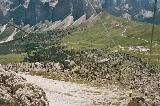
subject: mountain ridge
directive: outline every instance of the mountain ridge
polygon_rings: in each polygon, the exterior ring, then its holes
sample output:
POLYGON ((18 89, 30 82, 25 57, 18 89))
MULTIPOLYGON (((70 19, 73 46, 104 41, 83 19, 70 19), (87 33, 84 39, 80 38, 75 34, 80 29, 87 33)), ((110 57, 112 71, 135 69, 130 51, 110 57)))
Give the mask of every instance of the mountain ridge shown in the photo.
MULTIPOLYGON (((94 7, 98 13, 101 11, 106 11, 112 14, 112 15, 119 16, 126 18, 131 19, 152 23, 153 18, 153 14, 154 0, 131 0, 133 1, 125 0, 89 0, 90 3, 88 3, 88 0, 37 0, 23 0, 25 1, 18 0, 20 1, 12 0, 4 0, 0 1, 0 17, 3 18, 10 20, 13 20, 13 22, 19 25, 28 24, 33 25, 42 21, 48 20, 49 21, 55 21, 64 20, 68 15, 72 15, 76 21, 78 19, 83 15, 86 14, 87 18, 94 14, 95 14, 95 12, 93 8, 94 7)), ((160 20, 158 20, 160 17, 160 1, 158 0, 156 19, 156 23, 160 25, 160 20)), ((2 23, 2 19, 0 23, 2 23)))
MULTIPOLYGON (((50 0, 46 1, 42 0, 31 0, 27 2, 18 2, 20 3, 15 2, 6 4, 7 6, 3 6, 7 8, 5 12, 5 8, 1 9, 1 13, 0 17, 6 18, 9 19, 13 19, 13 22, 17 24, 28 24, 33 25, 42 21, 48 20, 51 21, 55 21, 64 20, 68 15, 72 15, 74 18, 74 20, 76 20, 82 16, 82 15, 87 14, 87 17, 90 17, 93 13, 91 9, 89 9, 89 7, 84 0, 76 0, 78 1, 73 0, 69 0, 63 1, 65 0, 60 0, 52 2, 50 0)), ((0 3, 0 4, 4 4, 6 3, 0 3)), ((1 7, 3 7, 2 5, 1 7)))

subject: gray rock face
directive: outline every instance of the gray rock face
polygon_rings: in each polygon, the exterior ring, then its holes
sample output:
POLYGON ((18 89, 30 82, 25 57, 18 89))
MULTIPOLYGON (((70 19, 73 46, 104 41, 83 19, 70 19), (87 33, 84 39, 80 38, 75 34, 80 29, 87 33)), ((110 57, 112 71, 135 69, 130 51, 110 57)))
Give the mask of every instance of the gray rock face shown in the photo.
MULTIPOLYGON (((11 19, 17 24, 23 24, 21 23, 33 25, 41 21, 47 20, 51 21, 64 20, 68 15, 72 15, 75 21, 85 14, 88 16, 86 17, 93 15, 94 11, 91 5, 84 0, 34 0, 1 0, 0 3, 0 18, 4 18, 11 19)), ((143 21, 152 22, 153 10, 154 4, 154 0, 89 0, 93 6, 94 6, 97 11, 97 12, 102 10, 102 9, 112 14, 117 16, 121 16, 126 18, 130 18, 143 21)), ((159 21, 160 15, 160 1, 158 0, 157 14, 156 23, 160 25, 160 19, 159 21)), ((2 21, 1 19, 0 22, 2 21)))
MULTIPOLYGON (((102 0, 104 1, 102 5, 103 9, 109 12, 114 15, 119 16, 125 17, 126 18, 130 18, 142 21, 153 22, 152 20, 153 14, 154 4, 154 0, 102 0)), ((157 24, 160 24, 160 19, 159 21, 160 13, 160 1, 158 0, 157 10, 156 21, 157 24)))
POLYGON ((51 3, 51 0, 43 1, 45 0, 26 0, 22 1, 14 0, 8 0, 4 1, 1 1, 0 3, 0 7, 3 7, 1 8, 0 9, 0 18, 6 18, 13 19, 14 23, 19 24, 27 24, 34 25, 39 22, 47 20, 51 21, 64 20, 68 15, 72 15, 74 18, 75 21, 85 14, 87 14, 88 17, 92 15, 93 14, 93 10, 90 5, 87 5, 87 2, 84 0, 57 0, 53 2, 53 0, 51 3), (6 3, 8 5, 3 5, 6 3), (6 12, 5 13, 5 14, 2 13, 6 12), (53 5, 54 3, 54 7, 53 5), (6 8, 8 9, 5 9, 6 8))
POLYGON ((22 77, 16 76, 15 73, 7 72, 1 68, 0 69, 0 105, 3 106, 48 106, 48 102, 46 98, 45 92, 42 89, 35 85, 28 83, 26 83, 26 80, 22 77))

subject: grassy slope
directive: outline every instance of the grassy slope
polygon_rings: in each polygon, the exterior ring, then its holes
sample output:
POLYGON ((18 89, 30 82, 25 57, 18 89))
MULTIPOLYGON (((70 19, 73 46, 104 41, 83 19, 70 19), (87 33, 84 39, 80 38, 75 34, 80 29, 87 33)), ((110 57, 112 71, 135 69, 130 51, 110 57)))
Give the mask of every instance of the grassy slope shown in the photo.
POLYGON ((24 54, 9 54, 5 55, 0 55, 0 63, 4 64, 11 63, 20 62, 24 60, 24 58, 28 55, 24 54))
MULTIPOLYGON (((122 51, 132 54, 136 56, 142 57, 145 61, 148 57, 148 53, 144 53, 129 51, 127 47, 134 46, 138 45, 149 46, 149 42, 145 42, 144 40, 150 40, 151 30, 152 25, 150 24, 140 22, 130 21, 127 20, 122 18, 116 17, 113 16, 106 13, 100 16, 101 20, 102 21, 98 20, 95 24, 88 24, 88 27, 85 28, 85 30, 77 31, 70 33, 72 34, 67 35, 62 38, 61 43, 63 45, 67 45, 67 49, 81 50, 84 49, 103 48, 110 48, 113 50, 120 50, 119 46, 125 47, 126 48, 122 51), (125 37, 121 36, 123 31, 124 31, 124 27, 128 27, 125 33, 123 34, 128 37, 125 37), (108 32, 105 29, 103 25, 107 28, 108 32), (120 26, 115 26, 118 25, 120 26)), ((46 39, 44 40, 53 42, 55 41, 50 39, 52 38, 55 39, 54 35, 58 36, 57 35, 56 33, 47 33, 34 35, 24 40, 20 40, 16 42, 11 42, 10 46, 7 46, 1 47, 3 50, 1 51, 9 50, 5 47, 9 47, 14 44, 16 48, 19 44, 24 44, 24 42, 27 42, 27 44, 31 42, 39 42, 43 43, 41 39, 46 39)), ((160 58, 160 35, 159 37, 160 31, 160 26, 156 26, 155 31, 154 40, 158 42, 154 42, 153 53, 153 63, 157 63, 157 59, 160 58)), ((0 57, 0 61, 6 63, 10 62, 14 62, 18 60, 22 61, 24 56, 23 55, 19 56, 13 56, 16 54, 12 54, 8 55, 1 55, 0 57), (15 59, 17 57, 20 59, 15 59)))
POLYGON ((32 33, 25 38, 22 39, 17 39, 18 37, 19 38, 25 34, 22 32, 17 33, 15 40, 16 38, 17 40, 16 40, 2 44, 0 44, 0 63, 11 63, 23 61, 24 57, 28 56, 26 55, 24 56, 23 54, 28 54, 25 52, 29 51, 36 50, 34 49, 40 46, 43 46, 45 49, 45 47, 47 48, 55 44, 57 44, 61 37, 62 36, 66 33, 67 33, 67 31, 55 30, 51 31, 49 31, 41 33, 32 33))
MULTIPOLYGON (((120 49, 119 46, 125 47, 124 52, 127 52, 134 55, 142 57, 146 60, 148 57, 148 53, 143 53, 130 51, 129 52, 128 47, 133 46, 139 46, 141 45, 149 48, 149 47, 151 32, 152 25, 150 24, 140 22, 128 21, 128 20, 117 17, 112 16, 106 13, 99 18, 101 18, 101 22, 100 20, 94 25, 87 27, 86 30, 72 33, 71 35, 66 36, 61 40, 62 44, 63 45, 67 45, 67 49, 81 50, 82 49, 102 48, 106 48, 110 47, 114 50, 118 50, 120 49), (124 27, 127 27, 127 29, 125 33, 123 34, 128 37, 125 37, 121 36, 123 31, 124 31, 124 27), (108 34, 102 24, 103 23, 107 29, 109 33, 108 34), (122 27, 115 26, 119 24, 124 26, 122 27), (114 40, 115 44, 113 42, 114 40)), ((153 48, 153 53, 152 60, 157 63, 157 59, 160 58, 160 54, 159 56, 160 50, 160 26, 156 26, 155 29, 154 41, 153 48)))

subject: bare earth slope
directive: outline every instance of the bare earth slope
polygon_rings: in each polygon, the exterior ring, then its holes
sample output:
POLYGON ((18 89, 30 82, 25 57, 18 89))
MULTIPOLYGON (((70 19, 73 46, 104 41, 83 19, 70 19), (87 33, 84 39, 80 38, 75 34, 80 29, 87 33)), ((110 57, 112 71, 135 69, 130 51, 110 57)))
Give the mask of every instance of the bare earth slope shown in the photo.
POLYGON ((106 88, 100 87, 100 88, 88 86, 83 84, 77 84, 69 82, 66 82, 48 79, 37 76, 26 75, 24 74, 18 74, 20 75, 27 79, 28 82, 31 83, 37 84, 39 86, 46 92, 47 99, 49 100, 49 106, 100 106, 112 106, 126 106, 128 101, 127 98, 129 94, 129 91, 121 90, 117 89, 115 86, 111 86, 111 85, 106 88))

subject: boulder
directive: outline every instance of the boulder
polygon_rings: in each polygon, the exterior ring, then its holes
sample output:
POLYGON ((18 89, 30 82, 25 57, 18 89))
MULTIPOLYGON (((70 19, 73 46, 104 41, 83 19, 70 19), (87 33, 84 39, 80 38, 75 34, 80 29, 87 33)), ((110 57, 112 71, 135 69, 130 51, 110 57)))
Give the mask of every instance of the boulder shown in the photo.
POLYGON ((61 64, 59 63, 55 63, 54 66, 55 70, 61 70, 62 68, 61 64))
POLYGON ((74 61, 70 60, 65 60, 64 63, 64 68, 70 69, 74 67, 75 65, 76 67, 76 63, 74 61))
POLYGON ((129 102, 127 106, 149 106, 146 102, 144 98, 142 97, 136 97, 132 98, 129 102))
POLYGON ((0 105, 3 106, 48 106, 48 102, 46 98, 45 92, 40 88, 37 86, 26 82, 26 80, 22 77, 18 76, 14 73, 12 72, 8 72, 1 68, 0 71, 0 105))
POLYGON ((0 72, 3 71, 5 71, 2 67, 1 63, 0 65, 0 72))
POLYGON ((107 58, 105 58, 98 61, 99 65, 100 64, 106 63, 110 60, 107 58))

